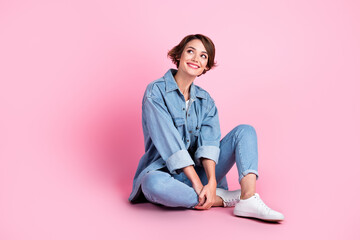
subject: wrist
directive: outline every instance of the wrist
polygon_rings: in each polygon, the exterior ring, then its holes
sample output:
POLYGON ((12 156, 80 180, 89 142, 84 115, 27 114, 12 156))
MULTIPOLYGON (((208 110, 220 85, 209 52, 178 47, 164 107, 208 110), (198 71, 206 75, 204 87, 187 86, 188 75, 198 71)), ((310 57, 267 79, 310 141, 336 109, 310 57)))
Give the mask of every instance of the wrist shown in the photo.
POLYGON ((198 181, 192 181, 192 184, 193 188, 202 188, 203 186, 202 182, 201 182, 199 178, 198 181))
POLYGON ((202 183, 195 183, 197 184, 192 184, 192 186, 196 193, 199 195, 203 188, 203 187, 202 183))
POLYGON ((207 185, 212 189, 215 190, 217 186, 217 184, 216 179, 210 179, 209 178, 208 183, 207 185))
POLYGON ((213 178, 209 178, 208 180, 208 184, 217 184, 216 178, 215 177, 213 178))

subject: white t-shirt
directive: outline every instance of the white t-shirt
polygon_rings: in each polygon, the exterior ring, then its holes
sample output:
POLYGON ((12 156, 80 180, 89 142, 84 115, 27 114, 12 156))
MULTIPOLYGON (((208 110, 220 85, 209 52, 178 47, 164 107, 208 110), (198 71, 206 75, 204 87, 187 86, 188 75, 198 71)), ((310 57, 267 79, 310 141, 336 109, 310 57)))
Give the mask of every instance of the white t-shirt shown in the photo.
POLYGON ((189 103, 190 99, 186 101, 186 111, 188 111, 189 103))

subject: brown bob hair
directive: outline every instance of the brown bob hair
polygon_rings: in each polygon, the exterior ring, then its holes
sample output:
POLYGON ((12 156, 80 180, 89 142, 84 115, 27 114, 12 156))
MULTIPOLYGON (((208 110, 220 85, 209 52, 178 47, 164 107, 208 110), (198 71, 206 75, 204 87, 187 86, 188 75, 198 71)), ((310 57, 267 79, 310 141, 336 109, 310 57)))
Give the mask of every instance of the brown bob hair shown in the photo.
POLYGON ((214 67, 216 67, 215 58, 215 46, 211 39, 208 37, 201 34, 196 34, 192 35, 189 35, 183 38, 181 42, 170 50, 167 55, 177 67, 178 69, 179 65, 179 60, 187 43, 195 39, 199 39, 203 44, 206 50, 208 55, 208 59, 207 66, 208 70, 205 69, 201 75, 206 73, 209 70, 214 67))

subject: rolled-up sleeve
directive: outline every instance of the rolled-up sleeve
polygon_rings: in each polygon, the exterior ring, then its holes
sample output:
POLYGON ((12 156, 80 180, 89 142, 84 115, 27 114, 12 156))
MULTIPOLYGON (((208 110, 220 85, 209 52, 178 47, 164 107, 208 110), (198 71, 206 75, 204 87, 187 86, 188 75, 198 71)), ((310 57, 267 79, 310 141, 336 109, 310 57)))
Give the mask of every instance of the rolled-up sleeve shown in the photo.
POLYGON ((187 150, 180 134, 176 128, 173 122, 170 114, 163 103, 161 101, 151 97, 146 97, 143 103, 143 112, 146 119, 146 125, 151 139, 157 150, 166 163, 167 167, 172 175, 179 172, 175 170, 178 170, 190 165, 194 165, 194 162, 187 150))
POLYGON ((202 123, 198 139, 198 147, 195 153, 194 157, 196 162, 200 162, 200 158, 205 158, 213 160, 217 165, 220 152, 220 142, 221 134, 219 121, 218 112, 214 101, 210 98, 210 103, 209 110, 206 115, 202 123))

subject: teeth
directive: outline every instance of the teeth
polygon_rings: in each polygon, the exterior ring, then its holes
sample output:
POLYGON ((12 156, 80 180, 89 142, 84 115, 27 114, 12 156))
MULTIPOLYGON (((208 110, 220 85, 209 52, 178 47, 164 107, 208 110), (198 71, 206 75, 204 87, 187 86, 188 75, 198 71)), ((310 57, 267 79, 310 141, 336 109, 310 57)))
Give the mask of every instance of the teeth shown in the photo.
POLYGON ((188 64, 191 66, 196 68, 200 68, 197 66, 192 64, 188 64))

